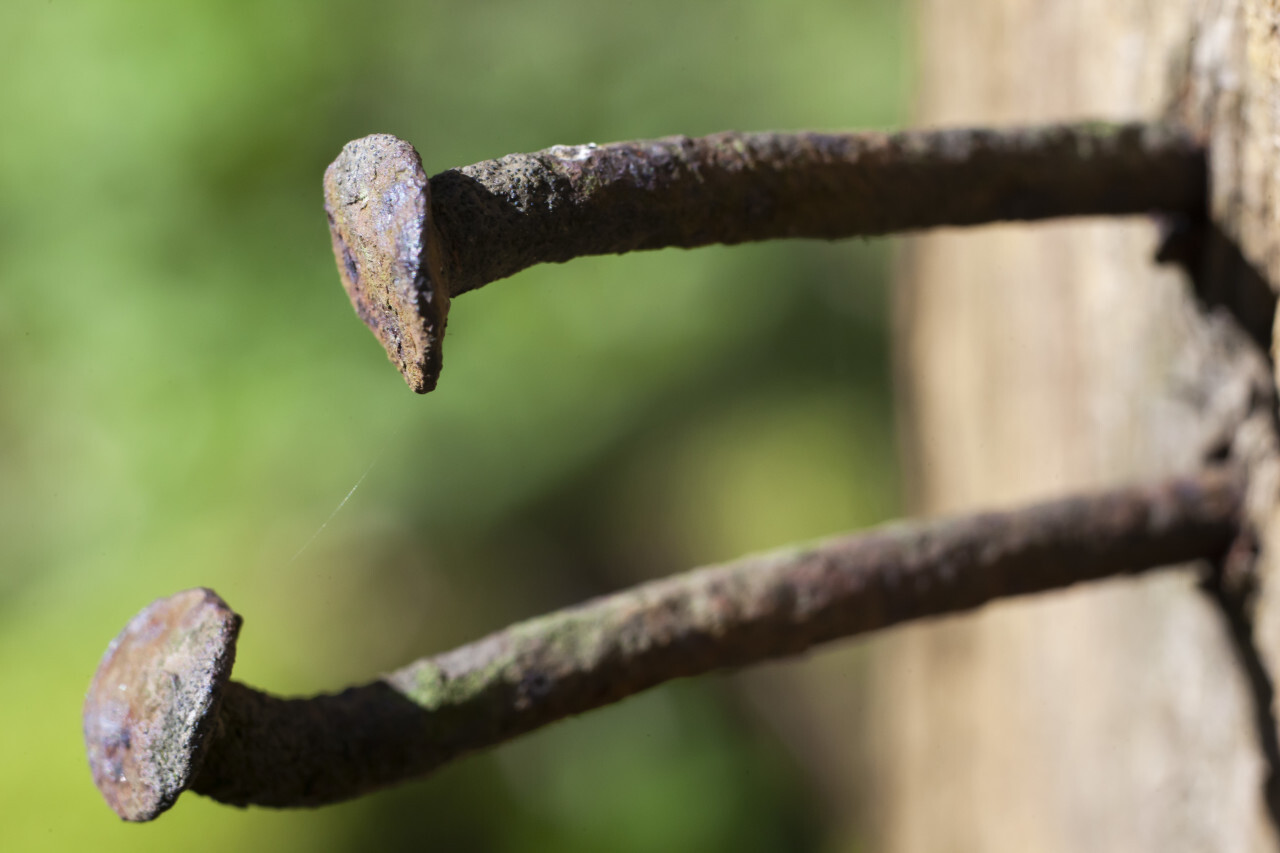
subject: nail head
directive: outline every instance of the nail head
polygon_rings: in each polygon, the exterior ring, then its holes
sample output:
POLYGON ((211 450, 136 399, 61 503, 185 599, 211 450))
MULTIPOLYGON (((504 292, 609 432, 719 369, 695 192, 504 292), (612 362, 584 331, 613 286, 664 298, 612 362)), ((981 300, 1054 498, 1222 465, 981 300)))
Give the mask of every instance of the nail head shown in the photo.
POLYGON ((438 239, 430 221, 429 183, 414 146, 389 134, 374 134, 348 143, 326 171, 324 183, 326 206, 335 256, 343 285, 358 315, 368 325, 412 388, 420 394, 434 389, 441 369, 443 339, 450 297, 440 272, 438 239))
POLYGON ((169 808, 199 770, 216 717, 222 692, 230 676, 241 618, 213 591, 198 587, 156 601, 136 615, 109 645, 90 685, 83 711, 84 736, 93 778, 109 805, 125 821, 148 821, 169 808))

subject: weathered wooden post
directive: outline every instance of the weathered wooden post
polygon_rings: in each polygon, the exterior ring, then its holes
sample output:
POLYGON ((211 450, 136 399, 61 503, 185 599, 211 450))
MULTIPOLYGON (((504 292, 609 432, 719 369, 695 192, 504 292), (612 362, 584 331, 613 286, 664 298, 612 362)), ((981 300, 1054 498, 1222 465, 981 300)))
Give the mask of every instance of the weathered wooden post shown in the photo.
POLYGON ((1178 573, 1095 585, 934 625, 908 627, 878 642, 873 670, 872 811, 878 849, 894 851, 1274 850, 1278 844, 1267 792, 1277 757, 1269 680, 1280 671, 1271 462, 1270 300, 1249 288, 1280 281, 1280 7, 1264 0, 1085 0, 1075 3, 921 0, 918 125, 1026 122, 1087 116, 1172 117, 1185 122, 1210 145, 1211 220, 1230 244, 1207 243, 1205 284, 1265 338, 1257 348, 1229 322, 1198 305, 1185 274, 1151 262, 1161 237, 1151 220, 1077 222, 920 236, 906 248, 899 284, 899 360, 909 477, 917 513, 1024 499, 1192 466, 1212 453, 1241 452, 1255 461, 1254 513, 1261 524, 1258 593, 1245 606, 1227 605, 1178 573))

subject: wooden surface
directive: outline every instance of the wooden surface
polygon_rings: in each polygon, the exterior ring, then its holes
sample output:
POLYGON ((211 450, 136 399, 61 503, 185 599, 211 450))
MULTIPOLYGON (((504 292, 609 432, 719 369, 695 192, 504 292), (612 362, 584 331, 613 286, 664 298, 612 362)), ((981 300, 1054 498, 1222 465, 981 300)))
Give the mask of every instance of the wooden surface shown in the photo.
MULTIPOLYGON (((1185 573, 1124 581, 989 608, 983 615, 897 631, 873 650, 870 792, 877 850, 1272 850, 1277 842, 1262 791, 1269 769, 1257 723, 1258 693, 1249 682, 1220 607, 1185 573)), ((904 253, 898 298, 900 390, 910 491, 918 514, 999 505, 1195 466, 1253 414, 1251 454, 1269 454, 1273 431, 1266 416, 1269 368, 1231 322, 1200 310, 1181 272, 1152 264, 1159 237, 1153 222, 1130 219, 942 233, 914 240, 904 253)), ((1280 280, 1280 227, 1277 223, 1280 3, 1130 0, 1031 3, 1012 0, 920 0, 919 124, 1002 123, 1093 117, 1182 117, 1212 142, 1214 218, 1272 284, 1280 280)), ((1258 616, 1262 662, 1279 660, 1275 608, 1264 589, 1258 616)), ((1259 487, 1254 507, 1265 528, 1274 527, 1268 488, 1259 487)), ((1258 482, 1271 483, 1268 461, 1258 482)))

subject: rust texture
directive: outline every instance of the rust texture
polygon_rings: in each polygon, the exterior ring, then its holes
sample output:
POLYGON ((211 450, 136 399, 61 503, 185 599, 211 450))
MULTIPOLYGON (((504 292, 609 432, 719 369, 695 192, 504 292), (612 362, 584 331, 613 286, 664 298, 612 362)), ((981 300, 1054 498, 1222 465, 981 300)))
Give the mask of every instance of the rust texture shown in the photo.
POLYGON ((429 772, 452 759, 675 679, 803 652, 816 644, 908 621, 976 608, 991 600, 1063 587, 1079 582, 1195 560, 1221 558, 1238 534, 1244 480, 1228 470, 1208 470, 1197 475, 1010 511, 896 525, 670 577, 511 626, 475 643, 419 661, 368 685, 309 699, 280 699, 234 683, 228 686, 209 754, 191 789, 233 805, 312 806, 343 800, 429 772))
POLYGON ((149 821, 170 807, 198 770, 218 711, 218 702, 234 661, 234 646, 241 620, 215 593, 206 589, 194 589, 157 601, 135 616, 108 648, 91 683, 83 709, 84 736, 93 779, 113 810, 126 821, 149 821))
POLYGON ((440 242, 431 238, 432 227, 428 217, 430 193, 420 158, 411 145, 381 133, 350 142, 325 172, 324 195, 334 252, 342 282, 358 315, 370 328, 411 386, 423 393, 433 388, 441 366, 441 351, 449 300, 448 291, 438 286, 439 275, 433 272, 433 247, 440 242))
POLYGON ((1203 152, 1182 130, 1161 125, 1088 123, 1005 129, 960 129, 895 133, 722 133, 695 139, 682 136, 605 145, 558 146, 532 154, 515 154, 432 176, 432 216, 445 242, 443 260, 451 294, 457 295, 541 262, 563 262, 578 256, 788 238, 833 239, 939 227, 1079 215, 1108 215, 1203 208, 1206 190, 1203 152))
POLYGON ((603 145, 559 146, 449 170, 424 181, 420 158, 409 144, 383 134, 350 142, 326 173, 325 194, 340 274, 359 315, 371 327, 412 388, 421 393, 434 388, 440 368, 440 343, 450 298, 539 263, 567 261, 577 256, 789 238, 833 239, 930 228, 1066 216, 1131 214, 1162 210, 1200 212, 1206 203, 1205 153, 1184 131, 1168 125, 1094 123, 1001 129, 961 129, 897 133, 722 133, 700 138, 680 136, 603 145))

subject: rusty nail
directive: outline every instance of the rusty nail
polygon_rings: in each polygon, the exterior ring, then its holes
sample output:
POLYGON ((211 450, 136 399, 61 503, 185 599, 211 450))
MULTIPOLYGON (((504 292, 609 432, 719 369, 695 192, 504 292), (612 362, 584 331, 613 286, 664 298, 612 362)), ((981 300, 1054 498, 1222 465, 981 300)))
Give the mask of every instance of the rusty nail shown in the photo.
POLYGON ((820 643, 916 619, 970 610, 996 598, 1033 593, 1118 574, 1195 560, 1221 558, 1239 533, 1245 479, 1234 469, 1208 469, 1192 475, 1001 512, 896 524, 662 579, 516 624, 468 645, 417 661, 365 685, 305 699, 276 698, 228 679, 241 618, 207 588, 184 591, 144 608, 110 645, 90 686, 84 707, 84 732, 93 776, 112 808, 125 820, 148 821, 168 809, 184 788, 233 805, 314 806, 345 800, 431 771, 467 753, 493 746, 558 720, 614 702, 663 682, 802 652, 820 643))
POLYGON ((1185 131, 1171 125, 1092 123, 999 129, 959 129, 897 133, 722 133, 700 138, 680 136, 603 145, 556 146, 533 154, 514 154, 426 177, 413 145, 381 133, 349 142, 324 174, 325 203, 339 273, 353 305, 415 392, 433 390, 442 365, 442 344, 451 298, 537 263, 566 261, 577 256, 797 237, 831 239, 937 227, 1065 216, 1203 210, 1207 172, 1203 150, 1185 131))

